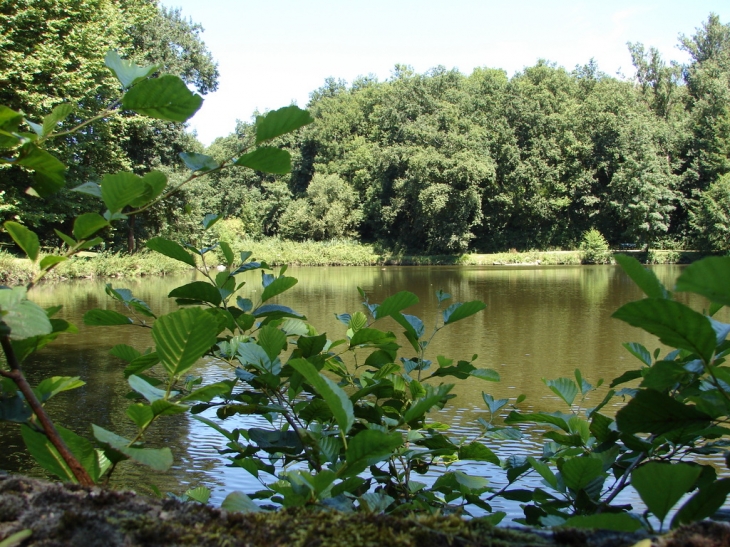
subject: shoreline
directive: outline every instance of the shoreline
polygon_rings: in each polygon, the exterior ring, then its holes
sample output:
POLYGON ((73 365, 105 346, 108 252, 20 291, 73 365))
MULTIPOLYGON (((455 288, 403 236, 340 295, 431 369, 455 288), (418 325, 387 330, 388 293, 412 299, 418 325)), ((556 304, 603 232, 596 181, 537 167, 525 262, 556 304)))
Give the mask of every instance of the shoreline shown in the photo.
MULTIPOLYGON (((236 252, 251 250, 256 258, 266 262, 271 266, 344 266, 432 266, 447 265, 470 266, 528 266, 535 267, 584 264, 581 251, 537 251, 490 253, 467 253, 459 255, 412 255, 388 253, 378 253, 372 245, 343 242, 304 243, 239 241, 232 245, 236 252)), ((92 256, 78 257, 63 263, 47 274, 43 281, 63 281, 75 279, 115 279, 128 277, 165 276, 189 271, 190 267, 181 262, 145 250, 132 255, 104 252, 92 256)), ((604 255, 602 264, 613 264, 612 255, 621 253, 633 256, 645 264, 686 264, 709 254, 701 251, 675 250, 637 251, 632 250, 610 250, 604 255)), ((22 259, 5 252, 0 252, 0 284, 15 285, 28 283, 38 272, 38 267, 27 259, 22 259)), ((222 262, 221 257, 213 255, 208 261, 210 268, 222 262)))

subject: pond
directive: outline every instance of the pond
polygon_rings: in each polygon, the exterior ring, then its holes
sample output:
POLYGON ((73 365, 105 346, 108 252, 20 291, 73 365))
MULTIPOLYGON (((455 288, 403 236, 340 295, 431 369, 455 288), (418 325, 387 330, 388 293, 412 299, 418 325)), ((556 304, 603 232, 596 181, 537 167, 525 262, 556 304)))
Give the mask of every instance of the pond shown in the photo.
MULTIPOLYGON (((476 367, 496 369, 502 377, 499 383, 478 380, 456 381, 456 398, 443 411, 429 415, 434 420, 452 425, 449 435, 457 439, 476 437, 480 431, 476 419, 487 416, 482 391, 504 399, 527 395, 521 409, 568 410, 541 380, 572 376, 577 367, 593 385, 601 377, 608 382, 639 363, 620 345, 624 342, 640 342, 652 350, 660 345, 654 338, 609 316, 622 305, 643 295, 617 266, 531 267, 479 267, 435 266, 431 267, 325 267, 291 268, 286 272, 300 282, 277 301, 305 314, 309 322, 331 339, 343 338, 346 330, 334 314, 362 310, 357 287, 361 287, 375 304, 403 289, 417 294, 421 302, 406 311, 424 319, 427 330, 433 328, 437 305, 435 291, 441 289, 453 296, 453 301, 484 300, 486 310, 439 332, 426 357, 435 361, 437 355, 468 360, 477 353, 476 367)), ((36 287, 31 297, 42 306, 64 305, 59 315, 78 326, 79 334, 62 336, 53 344, 28 360, 24 368, 32 384, 51 375, 81 376, 87 386, 55 397, 48 409, 57 422, 90 437, 90 422, 124 435, 132 431, 125 413, 129 388, 121 373, 125 364, 107 353, 114 344, 126 343, 143 350, 151 345, 149 329, 134 327, 86 327, 81 316, 91 308, 118 308, 104 292, 106 281, 89 280, 36 287)), ((183 493, 187 488, 204 484, 213 491, 212 503, 218 505, 231 490, 250 492, 260 489, 260 483, 244 470, 226 467, 227 460, 216 451, 224 446, 224 437, 186 415, 161 420, 147 435, 148 447, 170 446, 176 459, 173 468, 166 474, 151 473, 140 466, 122 464, 110 484, 143 491, 153 485, 162 492, 183 493)), ((193 273, 183 277, 110 280, 115 288, 130 288, 136 297, 145 300, 158 315, 176 307, 166 294, 175 286, 193 280, 193 273)), ((17 427, 0 423, 0 468, 43 477, 43 472, 27 457, 17 427)), ((527 454, 540 455, 542 442, 534 433, 521 440, 488 444, 501 457, 527 454)), ((214 361, 200 362, 194 372, 208 383, 232 377, 231 369, 214 361)), ((470 465, 458 461, 455 468, 489 478, 493 486, 502 486, 503 472, 490 464, 470 465)), ((660 266, 653 268, 660 279, 671 286, 681 270, 681 266, 660 266)), ((251 273, 243 294, 248 297, 261 290, 259 273, 251 273)), ((512 519, 523 515, 517 503, 503 502, 493 508, 505 510, 512 519)), ((588 407, 602 399, 606 391, 604 386, 583 404, 588 407)), ((398 333, 403 329, 388 319, 378 326, 398 333)), ((225 424, 228 429, 246 426, 229 422, 225 424)), ((629 492, 625 501, 636 502, 629 492)))

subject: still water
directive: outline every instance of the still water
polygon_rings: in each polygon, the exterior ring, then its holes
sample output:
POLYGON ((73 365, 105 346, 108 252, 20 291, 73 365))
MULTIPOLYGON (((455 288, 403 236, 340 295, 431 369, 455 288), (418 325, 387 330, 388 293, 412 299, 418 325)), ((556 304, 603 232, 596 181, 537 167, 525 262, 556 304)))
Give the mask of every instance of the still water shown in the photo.
MULTIPOLYGON (((450 435, 456 439, 472 439, 480 433, 475 419, 488 416, 481 392, 500 398, 528 395, 521 409, 568 410, 544 385, 541 378, 571 377, 577 367, 593 385, 600 378, 609 381, 639 363, 620 345, 627 341, 644 343, 651 351, 660 345, 654 338, 609 316, 622 305, 643 295, 617 266, 538 267, 393 267, 291 268, 286 272, 300 282, 277 301, 307 315, 308 321, 332 340, 344 337, 345 328, 333 314, 362 310, 356 286, 363 289, 374 304, 403 289, 417 294, 421 302, 406 311, 422 318, 428 331, 433 328, 437 304, 434 292, 439 289, 453 295, 453 301, 483 300, 488 309, 439 332, 427 357, 435 361, 437 355, 468 360, 477 353, 476 367, 497 369, 502 379, 498 384, 480 380, 456 381, 456 398, 445 410, 431 415, 434 420, 451 424, 450 435)), ((64 305, 58 316, 77 325, 79 334, 61 336, 56 342, 27 361, 24 367, 32 385, 49 375, 80 376, 87 386, 58 396, 48 404, 52 416, 63 425, 90 437, 90 422, 124 435, 131 434, 131 423, 125 414, 129 389, 121 373, 125 363, 107 354, 114 344, 127 343, 142 351, 151 345, 149 329, 134 327, 86 327, 81 316, 90 308, 120 308, 103 292, 106 282, 91 280, 38 286, 31 297, 42 306, 64 305)), ((244 470, 228 468, 217 450, 224 447, 224 437, 186 415, 162 418, 147 435, 148 447, 170 446, 175 457, 175 466, 166 474, 151 473, 137 465, 122 465, 112 480, 112 486, 143 490, 152 484, 164 492, 182 493, 188 488, 204 484, 213 491, 212 503, 219 504, 231 490, 256 491, 262 486, 244 470)), ((183 277, 112 280, 113 287, 131 289, 136 297, 145 300, 158 315, 174 309, 175 303, 166 296, 173 287, 193 280, 192 274, 183 277)), ((26 457, 17 427, 0 423, 0 469, 42 476, 43 472, 26 457)), ((507 441, 488 445, 502 458, 514 454, 541 454, 541 439, 528 435, 521 442, 507 441)), ((204 378, 204 384, 232 377, 231 369, 212 362, 201 362, 194 372, 204 378)), ((489 477, 495 487, 501 487, 503 472, 487 463, 474 466, 455 464, 462 471, 489 477)), ((682 270, 680 266, 661 266, 653 268, 660 279, 670 286, 682 270)), ((258 272, 252 272, 242 294, 253 299, 261 289, 258 272)), ((514 518, 523 514, 517 505, 494 505, 514 518)), ((228 429, 254 426, 253 421, 234 423, 231 418, 223 424, 228 429)), ((603 387, 584 403, 586 407, 602 399, 607 388, 603 387)), ((396 323, 385 320, 376 325, 385 330, 402 331, 396 323)), ((698 299, 691 304, 698 309, 707 304, 698 299)))

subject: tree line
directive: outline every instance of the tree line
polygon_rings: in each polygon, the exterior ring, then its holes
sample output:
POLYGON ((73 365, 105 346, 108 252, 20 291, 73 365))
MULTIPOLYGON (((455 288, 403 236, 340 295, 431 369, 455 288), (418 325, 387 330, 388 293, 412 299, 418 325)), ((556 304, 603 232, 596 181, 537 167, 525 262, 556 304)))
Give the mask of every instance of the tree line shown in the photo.
MULTIPOLYGON (((236 167, 196 180, 171 204, 159 206, 115 239, 128 247, 130 233, 144 239, 158 234, 195 240, 198 221, 204 213, 218 213, 241 221, 245 235, 305 239, 352 238, 410 252, 447 253, 576 247, 585 231, 597 228, 611 244, 630 243, 643 246, 699 248, 723 251, 730 248, 730 26, 711 14, 692 36, 680 36, 680 47, 690 55, 689 64, 666 63, 657 49, 629 43, 636 74, 630 80, 603 74, 594 61, 570 71, 544 60, 510 77, 502 69, 476 68, 469 76, 440 66, 420 75, 405 65, 397 65, 390 78, 361 77, 349 84, 332 78, 312 93, 308 107, 316 122, 277 143, 292 152, 294 170, 288 175, 267 175, 236 167)), ((44 0, 22 4, 0 2, 0 24, 18 29, 32 11, 39 31, 18 33, 11 46, 1 45, 0 79, 14 83, 0 89, 0 105, 40 113, 53 105, 54 85, 64 85, 62 97, 78 97, 82 105, 103 99, 108 77, 97 58, 102 47, 75 52, 74 60, 88 56, 80 68, 63 66, 59 50, 85 43, 73 35, 83 31, 101 41, 94 29, 101 25, 119 30, 105 47, 116 47, 133 60, 162 63, 204 94, 217 86, 217 70, 200 37, 200 27, 153 2, 114 0, 108 10, 83 9, 71 16, 65 6, 53 26, 44 0), (70 21, 67 36, 42 28, 57 29, 60 21, 70 21), (66 76, 45 81, 48 68, 66 76), (20 61, 36 55, 32 71, 20 61)), ((110 124, 90 125, 87 132, 64 143, 62 153, 74 166, 68 177, 71 188, 101 173, 124 167, 141 174, 152 169, 162 170, 171 178, 186 176, 177 152, 203 152, 219 159, 228 158, 251 133, 253 123, 239 122, 236 132, 204 148, 178 124, 143 121, 133 116, 123 116, 110 124), (125 135, 114 146, 106 132, 125 135)), ((0 214, 34 225, 51 238, 52 227, 72 219, 84 198, 71 191, 49 204, 22 194, 24 174, 10 169, 3 172, 0 214)), ((73 0, 88 9, 101 0, 73 0)))

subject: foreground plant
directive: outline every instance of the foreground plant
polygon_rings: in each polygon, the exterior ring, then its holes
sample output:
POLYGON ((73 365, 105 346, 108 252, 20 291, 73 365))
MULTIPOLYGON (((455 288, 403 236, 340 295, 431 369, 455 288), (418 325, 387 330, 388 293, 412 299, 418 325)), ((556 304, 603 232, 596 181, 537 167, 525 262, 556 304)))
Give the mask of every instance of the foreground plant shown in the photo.
MULTIPOLYGON (((0 331, 4 360, 1 366, 0 419, 21 423, 23 437, 32 455, 55 475, 88 485, 101 480, 121 459, 137 459, 157 469, 166 469, 173 461, 168 449, 143 450, 136 446, 148 425, 141 409, 129 411, 140 428, 139 439, 126 440, 98 427, 93 431, 102 448, 68 430, 54 426, 43 408, 45 402, 58 393, 84 385, 79 378, 58 377, 46 380, 32 390, 20 369, 23 360, 61 334, 75 331, 75 327, 53 317, 61 308, 42 309, 27 298, 26 292, 57 265, 104 242, 98 234, 115 222, 136 214, 169 197, 194 178, 235 164, 266 172, 281 173, 290 171, 291 160, 287 151, 261 144, 311 122, 307 111, 291 106, 270 113, 258 119, 253 137, 233 156, 220 163, 202 154, 182 153, 181 158, 191 170, 191 176, 177 185, 169 188, 165 174, 152 171, 141 177, 127 171, 105 175, 100 182, 89 181, 74 189, 101 199, 103 213, 89 212, 76 216, 71 234, 55 230, 63 244, 62 253, 45 256, 39 263, 39 273, 26 287, 0 290, 0 331)), ((114 52, 108 52, 105 62, 122 86, 119 98, 97 116, 68 128, 60 126, 75 108, 67 103, 56 106, 50 114, 37 123, 4 106, 0 106, 0 163, 33 171, 36 180, 26 192, 39 197, 49 197, 64 186, 66 167, 43 147, 51 138, 77 133, 95 121, 131 112, 162 120, 182 122, 190 118, 201 106, 203 98, 190 92, 180 78, 170 75, 152 76, 158 71, 155 65, 142 67, 123 60, 114 52)), ((2 226, 33 263, 39 260, 40 239, 32 230, 14 221, 8 221, 2 226)), ((164 361, 173 379, 177 379, 189 356, 171 353, 164 361)), ((153 417, 182 410, 165 399, 154 406, 153 417)), ((131 303, 138 312, 153 317, 152 312, 140 304, 131 303)), ((173 390, 170 384, 166 394, 168 399, 173 390)))
POLYGON ((641 367, 624 373, 610 383, 610 390, 595 408, 582 409, 579 401, 594 389, 576 369, 575 377, 543 381, 567 405, 567 412, 510 412, 506 424, 537 424, 552 429, 543 435, 546 440, 541 457, 511 458, 507 463, 510 484, 528 473, 538 473, 547 489, 510 489, 502 495, 524 503, 524 523, 549 526, 563 525, 632 531, 642 527, 652 529, 652 516, 661 529, 682 496, 693 494, 672 516, 671 527, 710 517, 723 505, 730 490, 730 479, 719 477, 715 465, 707 457, 723 458, 727 467, 730 463, 727 421, 730 417, 730 369, 725 365, 730 347, 730 325, 712 318, 722 306, 730 304, 730 257, 710 257, 688 266, 677 280, 674 293, 662 285, 655 275, 629 256, 617 255, 616 260, 648 297, 622 306, 612 316, 657 336, 662 343, 674 349, 662 356, 660 349, 650 353, 642 344, 630 343, 624 347, 641 362, 641 367), (647 508, 641 515, 633 514, 631 506, 613 504, 619 494, 630 486, 636 490, 647 508), (695 311, 674 298, 688 292, 703 296, 710 302, 706 312, 695 311), (615 397, 630 398, 614 416, 602 412, 615 397), (614 389, 633 380, 636 386, 614 389))

